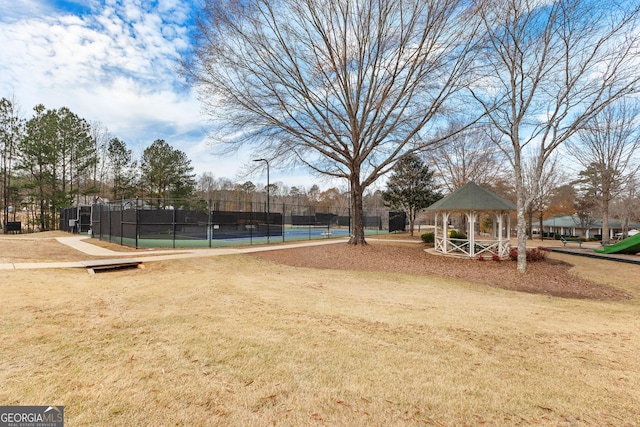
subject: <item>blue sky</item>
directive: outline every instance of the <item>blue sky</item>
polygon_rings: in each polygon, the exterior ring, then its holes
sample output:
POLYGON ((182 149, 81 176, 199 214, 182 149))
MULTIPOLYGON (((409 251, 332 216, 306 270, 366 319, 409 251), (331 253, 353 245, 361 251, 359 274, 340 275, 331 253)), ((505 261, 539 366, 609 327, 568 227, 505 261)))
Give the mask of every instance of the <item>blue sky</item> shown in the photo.
MULTIPOLYGON (((178 70, 180 58, 190 47, 189 33, 193 19, 195 2, 179 0, 2 0, 0 6, 0 97, 15 97, 26 117, 31 117, 34 105, 43 104, 48 108, 68 107, 79 116, 91 122, 100 122, 116 137, 126 142, 138 158, 144 149, 156 139, 163 139, 189 156, 197 174, 210 171, 217 178, 223 177, 243 182, 249 180, 263 184, 267 176, 260 170, 245 176, 248 165, 255 168, 249 153, 218 157, 207 143, 205 131, 208 122, 192 89, 184 85, 178 70)), ((281 173, 271 170, 271 181, 309 187, 315 180, 304 173, 281 173)))

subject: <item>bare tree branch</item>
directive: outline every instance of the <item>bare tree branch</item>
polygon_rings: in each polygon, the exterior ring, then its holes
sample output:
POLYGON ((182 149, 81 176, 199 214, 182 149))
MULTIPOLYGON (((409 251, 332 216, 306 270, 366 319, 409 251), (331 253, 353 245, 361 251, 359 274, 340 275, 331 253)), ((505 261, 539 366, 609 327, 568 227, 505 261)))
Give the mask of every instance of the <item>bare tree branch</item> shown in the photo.
POLYGON ((609 242, 609 211, 612 200, 620 195, 637 176, 640 167, 636 155, 640 148, 640 106, 637 101, 627 100, 622 100, 607 106, 596 115, 578 132, 577 137, 567 143, 568 151, 584 169, 582 175, 588 175, 595 194, 599 196, 599 202, 603 225, 602 230, 602 239, 605 243, 609 242))
POLYGON ((602 110, 618 99, 638 92, 640 76, 637 72, 640 37, 639 25, 640 5, 628 1, 600 2, 589 0, 562 0, 551 2, 528 0, 478 0, 478 8, 484 27, 486 45, 482 59, 486 72, 478 76, 478 83, 470 88, 472 95, 487 114, 489 121, 502 135, 495 141, 507 155, 513 167, 517 194, 518 218, 518 271, 526 272, 526 227, 525 210, 539 191, 536 187, 543 173, 545 163, 556 149, 574 135, 602 110), (534 188, 527 191, 525 183, 524 159, 530 157, 536 166, 530 179, 534 188))
POLYGON ((363 192, 406 154, 419 151, 435 143, 433 138, 452 99, 460 92, 471 65, 470 57, 476 50, 478 21, 469 2, 462 0, 354 0, 284 0, 280 1, 254 0, 224 2, 207 0, 198 25, 198 42, 192 62, 185 64, 188 75, 198 87, 207 112, 216 122, 215 141, 231 148, 252 145, 259 156, 284 166, 299 162, 321 174, 348 179, 352 193, 355 232, 351 243, 364 243, 364 232, 361 224, 363 192))

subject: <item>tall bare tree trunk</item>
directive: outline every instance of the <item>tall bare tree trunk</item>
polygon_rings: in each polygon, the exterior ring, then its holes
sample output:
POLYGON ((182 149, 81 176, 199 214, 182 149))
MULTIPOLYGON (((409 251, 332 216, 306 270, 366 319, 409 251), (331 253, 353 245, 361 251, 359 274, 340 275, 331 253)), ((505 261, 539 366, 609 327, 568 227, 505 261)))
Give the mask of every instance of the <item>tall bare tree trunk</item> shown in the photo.
POLYGON ((604 243, 609 243, 610 239, 609 218, 609 210, 608 206, 610 202, 603 197, 602 216, 602 232, 601 241, 604 243))
POLYGON ((526 273, 527 271, 526 249, 527 233, 526 224, 527 226, 526 214, 528 203, 524 186, 524 181, 520 164, 520 159, 518 155, 516 155, 515 169, 516 181, 517 205, 517 216, 516 229, 518 254, 517 261, 517 271, 521 273, 526 273))
POLYGON ((362 245, 366 244, 364 229, 364 219, 362 189, 359 180, 359 175, 356 174, 352 175, 350 180, 351 184, 351 201, 352 223, 352 234, 349 241, 349 244, 356 245, 362 245))

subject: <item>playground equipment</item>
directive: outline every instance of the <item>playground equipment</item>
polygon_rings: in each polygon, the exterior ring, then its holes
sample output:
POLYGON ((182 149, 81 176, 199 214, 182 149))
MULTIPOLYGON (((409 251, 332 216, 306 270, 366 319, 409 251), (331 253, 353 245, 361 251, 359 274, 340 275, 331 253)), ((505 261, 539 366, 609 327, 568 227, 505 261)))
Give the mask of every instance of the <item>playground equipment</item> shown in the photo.
POLYGON ((619 242, 614 244, 605 246, 601 248, 594 249, 594 252, 598 253, 607 254, 635 254, 640 252, 640 232, 619 242))

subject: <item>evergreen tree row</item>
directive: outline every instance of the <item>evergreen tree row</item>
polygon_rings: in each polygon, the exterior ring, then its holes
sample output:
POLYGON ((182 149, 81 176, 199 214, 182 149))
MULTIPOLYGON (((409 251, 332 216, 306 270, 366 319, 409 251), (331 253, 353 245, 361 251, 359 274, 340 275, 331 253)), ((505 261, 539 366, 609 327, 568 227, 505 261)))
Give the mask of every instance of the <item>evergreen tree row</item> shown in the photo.
POLYGON ((185 153, 173 148, 163 140, 157 140, 145 149, 139 162, 135 158, 124 142, 110 134, 99 123, 91 124, 67 108, 49 109, 40 104, 34 107, 32 117, 26 120, 21 117, 15 101, 3 97, 0 101, 0 175, 2 179, 0 204, 3 224, 16 219, 17 215, 26 213, 30 223, 41 231, 56 229, 60 208, 83 203, 91 203, 99 198, 117 200, 136 196, 161 199, 190 197, 194 192, 196 184, 193 168, 185 153))

